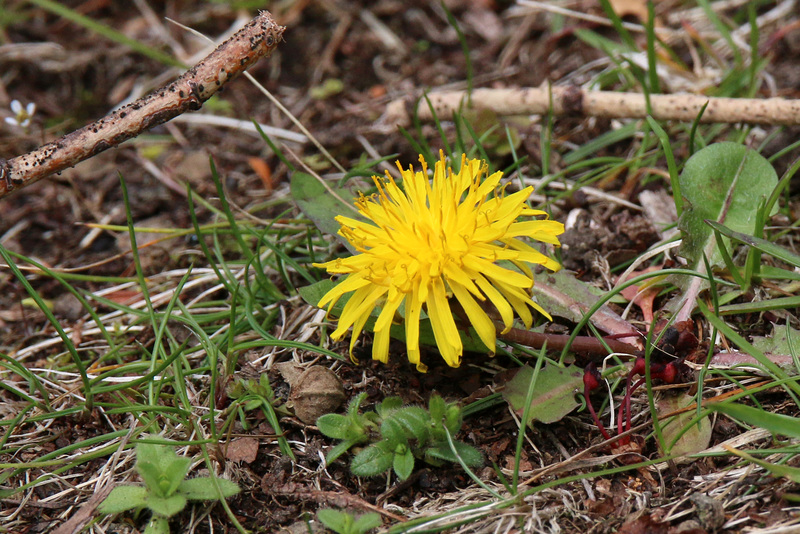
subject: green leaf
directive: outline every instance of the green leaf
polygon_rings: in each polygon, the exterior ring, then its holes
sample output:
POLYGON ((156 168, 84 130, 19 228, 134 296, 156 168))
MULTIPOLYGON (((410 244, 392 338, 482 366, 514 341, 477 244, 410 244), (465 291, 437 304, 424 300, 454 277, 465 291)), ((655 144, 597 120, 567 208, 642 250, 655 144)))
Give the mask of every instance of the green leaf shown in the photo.
MULTIPOLYGON (((696 412, 689 411, 665 420, 662 429, 662 438, 669 448, 666 453, 673 456, 684 456, 705 450, 710 443, 712 428, 708 417, 703 417, 688 428, 685 427, 695 418, 696 412)), ((696 401, 695 396, 684 394, 677 395, 665 395, 658 400, 657 407, 659 415, 670 413, 681 409, 692 404, 696 401)))
MULTIPOLYGON (((576 278, 572 272, 563 269, 556 273, 549 273, 537 279, 536 283, 533 287, 533 293, 538 303, 552 315, 564 318, 572 322, 579 322, 583 317, 584 313, 602 297, 606 295, 606 292, 576 278)), ((598 313, 618 321, 623 321, 605 304, 598 313)), ((610 302, 624 304, 628 301, 617 294, 610 302)))
POLYGON ((773 331, 772 335, 766 337, 758 336, 753 336, 752 341, 753 346, 766 354, 783 354, 787 355, 800 353, 800 331, 793 328, 787 322, 786 326, 781 326, 773 325, 773 331))
POLYGON ((221 478, 215 478, 216 482, 209 477, 200 477, 182 481, 177 491, 190 500, 215 500, 230 497, 239 493, 240 489, 237 484, 229 480, 221 478), (217 485, 220 487, 218 492, 217 485))
POLYGON ((462 426, 463 422, 462 409, 456 404, 450 404, 445 411, 444 424, 448 431, 453 435, 459 432, 462 426))
POLYGON ((395 411, 402 408, 403 404, 402 397, 388 397, 383 400, 376 410, 379 416, 384 419, 389 416, 395 411))
POLYGON ((751 425, 763 428, 775 434, 800 439, 800 418, 793 417, 781 414, 776 414, 760 409, 736 403, 724 402, 708 404, 708 408, 713 411, 721 412, 722 413, 751 425))
POLYGON ((386 440, 393 445, 406 444, 408 443, 408 438, 405 427, 395 418, 390 418, 383 421, 380 430, 381 436, 386 440))
MULTIPOLYGON (((583 371, 575 366, 571 366, 564 368, 553 365, 548 365, 539 371, 528 415, 529 419, 523 424, 528 425, 533 421, 540 421, 544 423, 552 423, 560 420, 580 405, 575 399, 575 393, 583 389, 583 371)), ((534 369, 526 365, 507 383, 502 396, 521 417, 523 413, 529 384, 533 377, 534 369)))
MULTIPOLYGON (((705 253, 712 266, 721 265, 722 259, 711 228, 706 224, 705 220, 722 222, 733 231, 754 234, 759 201, 769 196, 778 183, 778 177, 772 165, 762 156, 753 150, 735 143, 725 142, 711 145, 695 153, 686 163, 680 177, 680 186, 686 201, 685 209, 677 223, 684 236, 680 252, 693 265, 699 265, 705 253)), ((775 205, 772 215, 778 210, 775 205)))
POLYGON ((413 471, 415 459, 413 454, 410 448, 405 448, 405 452, 393 454, 393 468, 395 472, 400 480, 407 480, 413 471))
POLYGON ((351 252, 356 253, 351 244, 337 234, 341 226, 334 218, 340 215, 358 219, 358 213, 353 204, 354 194, 345 188, 341 188, 306 173, 296 172, 291 176, 290 189, 292 197, 305 215, 312 220, 320 231, 334 236, 342 242, 351 252))
POLYGON ((355 532, 364 533, 372 529, 380 527, 382 524, 381 516, 377 513, 365 513, 358 517, 353 525, 355 532))
POLYGON ((394 451, 386 441, 381 441, 362 450, 354 457, 351 463, 351 471, 354 475, 359 476, 373 477, 382 474, 392 467, 394 451))
POLYGON ((111 514, 121 513, 136 508, 145 508, 147 501, 148 491, 146 487, 125 485, 115 487, 102 503, 98 506, 98 511, 102 513, 111 514))
POLYGON ((419 443, 424 443, 429 439, 432 420, 431 416, 424 408, 416 406, 411 406, 402 408, 393 413, 388 421, 396 421, 405 431, 407 435, 411 435, 419 443))
POLYGON ((189 471, 192 461, 188 458, 175 456, 165 468, 164 477, 161 482, 164 496, 170 496, 175 493, 178 487, 184 480, 189 471))
POLYGON ((145 443, 141 443, 136 445, 136 469, 144 481, 148 489, 156 495, 167 497, 173 494, 175 490, 187 474, 191 464, 191 460, 177 455, 172 447, 145 443))
POLYGON ((167 495, 163 493, 161 483, 163 479, 163 474, 157 465, 147 462, 141 462, 137 460, 136 466, 136 470, 143 480, 147 488, 156 495, 165 496, 167 495))
POLYGON ((745 459, 750 462, 754 463, 764 468, 773 475, 783 477, 788 479, 795 483, 800 483, 800 468, 793 467, 785 465, 770 463, 756 458, 748 454, 728 446, 725 446, 725 449, 735 455, 745 459))
POLYGON ((435 423, 439 424, 444 420, 445 413, 447 406, 444 400, 440 395, 436 394, 432 394, 429 400, 429 407, 430 417, 435 423))
POLYGON ((170 534, 169 525, 168 520, 164 517, 154 515, 148 523, 145 529, 144 534, 170 534))
POLYGON ((187 503, 187 499, 182 494, 177 494, 167 497, 158 496, 151 493, 148 497, 147 502, 147 506, 154 514, 166 517, 170 517, 177 514, 184 509, 187 503))
MULTIPOLYGON (((317 307, 319 302, 328 291, 335 287, 336 283, 329 279, 324 279, 316 283, 300 287, 297 288, 299 294, 307 304, 317 307)), ((337 316, 341 314, 344 304, 344 302, 333 309, 332 313, 337 316)), ((349 295, 344 295, 341 300, 349 295)))
POLYGON ((347 512, 330 509, 321 509, 317 511, 317 516, 320 522, 322 522, 325 527, 338 533, 343 534, 352 531, 352 527, 354 523, 352 516, 347 512))
POLYGON ((330 465, 337 459, 346 452, 352 447, 361 442, 354 440, 345 440, 335 446, 330 450, 326 456, 326 465, 330 465))
POLYGON ((316 425, 323 434, 331 438, 343 440, 355 438, 352 434, 352 422, 350 418, 343 415, 330 413, 321 416, 316 420, 316 425))

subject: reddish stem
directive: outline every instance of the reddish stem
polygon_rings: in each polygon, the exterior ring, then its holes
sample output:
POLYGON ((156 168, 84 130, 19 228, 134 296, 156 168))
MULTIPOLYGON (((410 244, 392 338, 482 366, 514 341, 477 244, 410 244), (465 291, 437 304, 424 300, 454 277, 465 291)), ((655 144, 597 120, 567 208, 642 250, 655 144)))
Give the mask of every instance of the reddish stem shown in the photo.
POLYGON ((632 354, 636 353, 638 349, 630 344, 609 338, 604 338, 602 342, 593 336, 576 336, 572 341, 571 345, 568 345, 570 336, 566 335, 535 333, 524 329, 512 328, 507 333, 502 333, 501 326, 498 325, 498 338, 508 342, 513 342, 533 348, 541 348, 546 345, 548 349, 561 350, 568 346, 575 352, 590 356, 604 357, 609 354, 609 349, 613 352, 619 353, 632 354))

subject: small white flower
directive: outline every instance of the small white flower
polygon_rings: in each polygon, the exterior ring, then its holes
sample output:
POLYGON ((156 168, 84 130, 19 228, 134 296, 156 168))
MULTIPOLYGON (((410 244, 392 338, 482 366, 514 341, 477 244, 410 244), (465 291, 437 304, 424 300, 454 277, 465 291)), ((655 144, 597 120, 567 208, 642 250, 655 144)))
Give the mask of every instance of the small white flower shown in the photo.
POLYGON ((11 125, 26 128, 30 125, 33 116, 36 110, 36 105, 32 102, 28 103, 24 109, 22 105, 18 100, 13 100, 10 105, 11 109, 14 114, 14 117, 6 117, 5 122, 11 125))

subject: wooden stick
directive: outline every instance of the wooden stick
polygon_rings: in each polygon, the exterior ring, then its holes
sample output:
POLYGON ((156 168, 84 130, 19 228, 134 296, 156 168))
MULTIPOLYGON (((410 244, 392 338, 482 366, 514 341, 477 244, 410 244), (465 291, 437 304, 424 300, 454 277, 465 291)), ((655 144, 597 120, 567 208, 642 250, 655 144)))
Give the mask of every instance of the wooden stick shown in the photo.
POLYGON ((93 123, 42 146, 30 153, 7 160, 0 159, 0 199, 15 190, 70 167, 101 152, 188 111, 197 110, 226 83, 247 69, 262 57, 270 55, 282 39, 285 28, 276 23, 269 12, 263 11, 200 62, 170 84, 157 90, 93 123))
MULTIPOLYGON (((472 94, 473 109, 489 109, 500 115, 542 115, 551 111, 558 116, 591 116, 609 118, 643 118, 647 116, 646 100, 643 94, 584 90, 576 86, 555 86, 541 88, 475 89, 472 94)), ((800 125, 800 100, 790 100, 778 98, 760 99, 719 98, 688 94, 652 94, 650 98, 653 118, 660 120, 674 120, 690 122, 696 119, 704 105, 708 104, 701 118, 701 122, 712 123, 738 123, 800 125)), ((439 119, 450 119, 462 105, 466 108, 466 92, 462 91, 434 92, 428 95, 439 119)), ((386 124, 408 126, 414 111, 414 105, 403 98, 389 103, 385 116, 386 124)), ((416 105, 416 112, 421 120, 432 120, 431 111, 426 101, 422 98, 416 105)))

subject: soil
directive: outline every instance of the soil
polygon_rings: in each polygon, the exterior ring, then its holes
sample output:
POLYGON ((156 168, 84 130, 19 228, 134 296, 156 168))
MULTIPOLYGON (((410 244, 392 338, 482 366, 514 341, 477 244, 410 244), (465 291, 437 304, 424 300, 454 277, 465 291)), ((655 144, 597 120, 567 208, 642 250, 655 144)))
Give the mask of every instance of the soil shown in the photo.
MULTIPOLYGON (((173 122, 0 201, 0 244, 47 266, 70 268, 98 264, 82 271, 97 276, 134 275, 126 232, 92 231, 88 223, 126 225, 120 177, 124 176, 134 222, 139 226, 191 228, 184 181, 206 200, 217 196, 208 163, 211 157, 232 203, 266 220, 294 208, 286 195, 290 171, 260 139, 239 131, 173 122)), ((390 0, 337 2, 300 0, 269 5, 277 20, 288 28, 277 53, 250 70, 319 140, 346 169, 352 168, 369 148, 379 155, 393 154, 407 165, 419 158, 405 138, 380 120, 389 100, 419 96, 426 89, 450 85, 464 89, 467 65, 459 39, 439 2, 390 0), (342 84, 323 99, 311 95, 333 79, 342 84)), ((691 533, 744 531, 798 521, 797 509, 782 497, 797 486, 747 469, 727 471, 738 462, 730 457, 709 457, 655 471, 643 469, 572 481, 544 489, 494 516, 460 528, 462 532, 691 533)), ((361 513, 383 508, 387 521, 432 514, 489 498, 458 465, 418 469, 408 481, 355 478, 342 460, 322 469, 320 460, 335 443, 293 416, 280 421, 297 457, 296 465, 279 453, 270 424, 252 412, 249 431, 237 426, 230 439, 257 438, 214 451, 244 491, 228 502, 239 522, 253 532, 307 532, 306 522, 321 507, 342 507, 361 513)), ((0 130, 0 155, 11 158, 106 114, 142 85, 150 90, 167 67, 27 2, 9 0, 0 35, 0 108, 8 110, 11 99, 37 103, 37 112, 27 133, 5 124, 0 130), (57 48, 15 59, 1 52, 9 45, 22 43, 48 44, 57 48)), ((564 18, 560 27, 551 14, 521 15, 518 6, 504 0, 449 0, 444 3, 457 21, 469 48, 475 83, 484 86, 535 86, 569 77, 575 84, 584 82, 592 72, 581 68, 604 55, 577 37, 574 30, 588 27, 610 39, 618 39, 612 29, 564 18)), ((425 404, 433 391, 452 401, 475 401, 502 387, 516 363, 507 357, 467 354, 461 368, 448 368, 432 350, 423 356, 431 369, 424 375, 403 360, 403 344, 392 345, 390 364, 371 362, 369 335, 357 345, 358 364, 333 364, 348 399, 366 392, 365 408, 371 408, 388 396, 400 396, 405 403, 425 404)), ((190 58, 204 43, 164 17, 214 37, 228 30, 239 15, 252 16, 253 10, 231 8, 231 2, 68 0, 60 3, 141 43, 190 58)), ((573 208, 584 209, 580 225, 564 236, 566 266, 602 286, 598 257, 614 266, 635 257, 660 238, 650 223, 638 212, 597 202, 577 193, 551 206, 555 218, 563 221, 573 208)), ((542 469, 568 459, 603 440, 585 410, 551 424, 536 423, 527 433, 520 463, 525 488, 595 469, 623 465, 602 446, 562 471, 542 474, 542 469)), ((459 438, 483 451, 487 464, 476 472, 481 480, 499 489, 514 465, 519 424, 503 402, 468 417, 459 438)), ((56 334, 39 310, 25 304, 26 289, 6 268, 0 271, 0 351, 12 355, 56 334)), ((231 82, 207 110, 292 130, 292 123, 252 85, 241 79, 231 82)), ((32 460, 65 445, 109 432, 100 415, 79 413, 50 425, 37 449, 11 458, 0 451, 3 463, 32 460)), ((20 533, 51 532, 92 496, 85 488, 77 499, 44 501, 51 489, 35 490, 15 521, 20 533)), ((767 71, 781 97, 800 97, 800 66, 795 59, 800 35, 795 28, 772 41, 767 71)), ((554 121, 552 170, 560 169, 559 148, 584 144, 616 126, 607 120, 565 118, 554 121)), ((189 241, 172 240, 142 249, 142 262, 147 276, 187 267, 189 241)), ((41 297, 54 301, 54 312, 63 324, 74 326, 83 316, 60 282, 31 274, 30 282, 41 297)), ((202 506, 171 521, 173 532, 235 532, 218 506, 200 521, 202 506)), ((541 168, 540 122, 514 123, 531 172, 541 168)), ((244 362, 236 372, 249 377, 266 372, 279 399, 288 400, 289 386, 277 369, 244 362)), ((605 191, 632 200, 643 188, 664 189, 665 182, 640 187, 622 177, 598 185, 605 191)), ((290 146, 297 156, 322 173, 335 172, 310 143, 290 146)), ((714 420, 712 446, 743 432, 726 417, 714 420)), ((58 348, 42 348, 23 361, 30 368, 52 367, 58 348)), ((106 456, 68 472, 76 483, 103 468, 106 456)), ((127 516, 114 526, 119 533, 144 529, 146 517, 127 516)), ((292 314, 310 313, 298 299, 284 304, 286 318, 274 328, 282 332, 292 314)), ((784 394, 768 391, 760 401, 792 414, 784 394)), ((654 439, 648 439, 634 456, 638 461, 660 457, 654 439)), ((628 154, 633 148, 628 140, 603 149, 597 156, 628 154)), ((434 124, 424 124, 419 131, 437 150, 441 144, 434 124)), ((582 0, 571 5, 580 12, 603 15, 598 3, 582 0)), ((0 409, 7 422, 20 404, 7 394, 0 409)), ((795 139, 784 131, 766 149, 776 153, 795 139)), ((685 2, 658 2, 660 17, 685 6, 685 2)), ((278 357, 312 363, 319 355, 286 352, 278 357)), ((19 507, 18 494, 0 504, 3 518, 19 507)), ((647 420, 647 399, 641 394, 634 399, 634 411, 647 420)), ((153 340, 154 332, 146 329, 135 337, 143 347, 153 340)), ((76 281, 74 287, 97 291, 102 283, 76 281)), ((512 163, 512 156, 496 154, 496 169, 512 163)), ((550 331, 561 333, 573 325, 556 321, 550 331)), ((330 348, 347 356, 347 340, 330 348)), ((795 156, 783 156, 775 165, 786 168, 795 156)), ((200 207, 201 222, 211 221, 214 215, 200 207)), ((676 47, 685 61, 691 62, 687 48, 676 47)), ((124 429, 125 414, 112 417, 124 429)), ((687 152, 680 147, 675 159, 684 160, 687 152)), ((262 354, 249 354, 242 361, 252 361, 262 354)))

